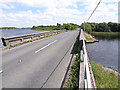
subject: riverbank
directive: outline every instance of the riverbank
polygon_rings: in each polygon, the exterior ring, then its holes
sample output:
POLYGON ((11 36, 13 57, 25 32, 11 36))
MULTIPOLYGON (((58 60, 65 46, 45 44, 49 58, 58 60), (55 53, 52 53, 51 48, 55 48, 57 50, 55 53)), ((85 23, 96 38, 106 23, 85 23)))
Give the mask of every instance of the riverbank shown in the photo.
POLYGON ((86 40, 87 43, 91 43, 98 42, 98 40, 97 40, 91 35, 86 32, 84 32, 84 33, 86 40))
POLYGON ((118 80, 120 83, 120 78, 118 77, 118 73, 116 71, 103 67, 103 66, 92 61, 91 64, 94 75, 97 88, 118 88, 119 86, 118 80))
POLYGON ((98 38, 99 40, 99 38, 102 39, 110 39, 108 40, 112 39, 116 39, 120 38, 120 32, 91 32, 91 36, 92 35, 98 38))
POLYGON ((120 35, 120 32, 91 32, 91 34, 96 35, 120 35))

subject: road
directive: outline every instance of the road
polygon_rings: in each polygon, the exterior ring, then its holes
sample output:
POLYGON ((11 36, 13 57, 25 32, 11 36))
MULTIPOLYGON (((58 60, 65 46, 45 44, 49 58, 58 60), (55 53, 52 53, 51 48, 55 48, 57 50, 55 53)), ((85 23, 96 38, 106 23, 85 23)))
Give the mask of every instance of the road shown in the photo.
POLYGON ((2 87, 5 88, 60 88, 62 81, 63 81, 66 70, 70 61, 71 53, 72 48, 77 36, 79 32, 80 31, 73 31, 71 32, 67 32, 53 36, 46 38, 33 42, 22 45, 9 50, 5 50, 2 54, 2 87))

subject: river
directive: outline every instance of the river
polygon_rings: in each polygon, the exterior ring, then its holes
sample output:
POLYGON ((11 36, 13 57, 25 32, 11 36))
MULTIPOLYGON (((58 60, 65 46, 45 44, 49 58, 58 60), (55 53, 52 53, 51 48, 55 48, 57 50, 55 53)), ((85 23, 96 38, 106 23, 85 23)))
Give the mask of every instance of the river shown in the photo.
POLYGON ((118 42, 120 42, 120 37, 119 39, 117 35, 115 39, 115 37, 113 38, 111 37, 110 39, 107 35, 106 37, 101 35, 102 36, 97 36, 96 34, 95 38, 100 41, 98 42, 97 42, 85 45, 87 46, 87 48, 89 57, 91 61, 95 61, 95 62, 100 64, 108 68, 110 68, 114 70, 116 70, 120 72, 118 68, 118 67, 120 64, 118 66, 118 55, 119 57, 118 53, 119 55, 118 50, 118 42))
MULTIPOLYGON (((35 33, 48 32, 46 31, 36 31, 29 29, 0 29, 0 38, 3 37, 7 37, 20 35, 29 34, 35 33)), ((0 46, 2 46, 2 41, 0 39, 0 46)))

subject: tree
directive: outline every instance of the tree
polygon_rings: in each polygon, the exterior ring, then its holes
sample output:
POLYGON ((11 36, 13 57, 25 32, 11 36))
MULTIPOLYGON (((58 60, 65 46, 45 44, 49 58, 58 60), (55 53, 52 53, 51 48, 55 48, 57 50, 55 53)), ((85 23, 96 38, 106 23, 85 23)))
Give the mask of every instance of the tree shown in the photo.
POLYGON ((35 29, 37 27, 33 26, 32 29, 35 29))
POLYGON ((85 31, 89 33, 92 32, 91 25, 87 23, 85 23, 85 31))
POLYGON ((120 24, 118 22, 118 27, 117 32, 120 32, 120 24))
POLYGON ((57 27, 61 27, 61 24, 57 23, 57 27))
POLYGON ((84 29, 84 23, 81 24, 81 29, 85 30, 84 29))
POLYGON ((100 23, 95 26, 95 31, 100 32, 109 32, 110 31, 110 27, 105 23, 100 23))
POLYGON ((68 24, 64 24, 64 28, 67 30, 70 30, 70 25, 68 24))

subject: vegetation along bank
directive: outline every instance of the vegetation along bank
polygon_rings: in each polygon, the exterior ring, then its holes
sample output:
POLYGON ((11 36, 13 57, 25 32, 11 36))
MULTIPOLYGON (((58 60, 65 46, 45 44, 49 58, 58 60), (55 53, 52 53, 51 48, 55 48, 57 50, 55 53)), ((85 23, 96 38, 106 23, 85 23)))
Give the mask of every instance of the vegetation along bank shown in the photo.
POLYGON ((75 30, 80 27, 79 25, 72 23, 65 23, 62 25, 58 23, 57 24, 57 25, 43 26, 44 25, 34 26, 30 29, 35 30, 39 30, 37 31, 43 30, 41 31, 46 30, 44 31, 49 30, 47 31, 52 30, 60 30, 64 29, 69 30, 75 30))
MULTIPOLYGON (((106 22, 100 23, 93 23, 95 22, 91 23, 93 22, 89 23, 91 22, 86 22, 85 25, 85 31, 89 33, 94 32, 120 32, 120 24, 111 22, 105 23, 106 22)), ((84 31, 84 23, 83 24, 82 22, 81 27, 84 31)))

